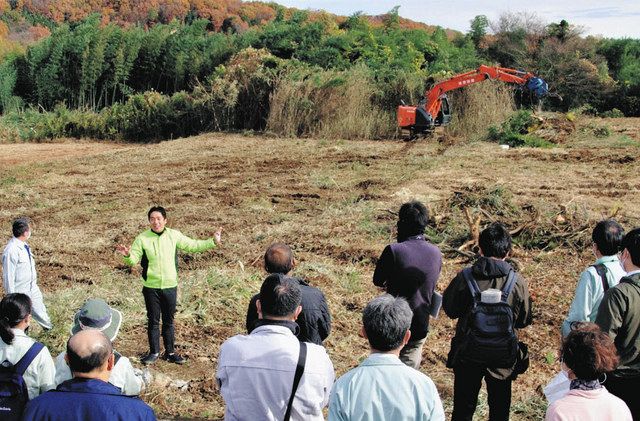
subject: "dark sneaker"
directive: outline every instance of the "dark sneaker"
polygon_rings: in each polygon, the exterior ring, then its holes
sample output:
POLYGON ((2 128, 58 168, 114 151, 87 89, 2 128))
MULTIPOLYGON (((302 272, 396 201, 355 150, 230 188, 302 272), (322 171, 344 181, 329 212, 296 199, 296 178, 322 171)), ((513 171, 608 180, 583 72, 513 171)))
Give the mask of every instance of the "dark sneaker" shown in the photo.
POLYGON ((157 353, 149 353, 148 355, 141 359, 141 363, 145 365, 148 365, 153 363, 157 361, 159 357, 159 354, 157 353))
POLYGON ((172 354, 164 354, 163 357, 166 361, 177 364, 183 364, 187 361, 184 358, 179 355, 175 353, 170 353, 172 354))

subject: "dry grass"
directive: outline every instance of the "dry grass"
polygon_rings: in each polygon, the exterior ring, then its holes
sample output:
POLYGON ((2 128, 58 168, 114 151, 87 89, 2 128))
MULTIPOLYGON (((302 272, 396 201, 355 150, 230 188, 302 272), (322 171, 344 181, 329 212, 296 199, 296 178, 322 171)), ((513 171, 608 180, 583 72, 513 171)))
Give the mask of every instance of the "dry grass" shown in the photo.
POLYGON ((451 135, 462 139, 473 140, 485 137, 489 126, 501 124, 516 108, 513 95, 513 87, 499 81, 488 80, 482 83, 469 86, 463 89, 454 91, 450 94, 452 105, 452 123, 447 129, 451 135))
POLYGON ((394 116, 373 105, 374 87, 366 68, 357 68, 343 72, 329 71, 308 73, 304 75, 296 74, 285 74, 278 82, 270 100, 270 111, 267 126, 268 130, 281 136, 290 137, 302 136, 329 139, 372 139, 387 138, 395 133, 395 125, 394 116))
MULTIPOLYGON (((195 237, 207 237, 221 224, 224 228, 224 247, 209 253, 181 257, 181 297, 176 319, 178 349, 191 360, 185 367, 159 362, 155 368, 171 377, 191 381, 187 392, 154 387, 143 396, 163 416, 222 417, 223 403, 213 386, 218 348, 227 337, 244 331, 244 318, 249 296, 257 291, 264 275, 257 263, 267 245, 279 239, 292 245, 300 262, 297 272, 326 293, 333 316, 333 330, 325 345, 340 376, 367 355, 366 343, 358 337, 361 309, 378 291, 370 282, 376 257, 392 238, 393 213, 403 201, 414 198, 433 204, 442 225, 464 233, 465 223, 458 214, 444 215, 454 191, 463 191, 473 185, 499 186, 510 194, 510 201, 518 209, 529 203, 541 210, 541 218, 554 218, 560 205, 583 210, 585 219, 596 219, 618 205, 628 228, 640 222, 640 177, 633 171, 638 142, 614 136, 603 140, 580 139, 580 143, 549 150, 522 149, 505 151, 486 143, 450 147, 443 152, 433 143, 303 140, 207 135, 152 145, 113 148, 51 161, 46 158, 54 152, 23 144, 25 156, 36 155, 43 160, 0 164, 0 226, 8 227, 12 218, 23 213, 32 216, 36 225, 32 245, 38 260, 42 287, 56 327, 52 333, 39 335, 56 352, 61 351, 73 314, 87 297, 101 296, 123 311, 125 319, 116 348, 134 358, 146 350, 145 314, 138 272, 127 270, 113 250, 115 243, 128 242, 146 226, 145 213, 150 204, 164 204, 169 210, 169 225, 195 237)), ((513 420, 539 419, 546 407, 538 389, 559 369, 547 359, 556 352, 560 323, 567 310, 579 271, 592 260, 589 251, 560 247, 552 250, 516 249, 516 257, 537 298, 535 325, 521 332, 532 353, 532 367, 514 383, 513 420)), ((443 317, 435 321, 425 349, 422 370, 434 379, 448 411, 451 407, 453 376, 444 364, 455 322, 443 317)), ((438 289, 442 291, 467 259, 447 252, 438 289)), ((486 414, 486 406, 480 406, 479 414, 486 414)))

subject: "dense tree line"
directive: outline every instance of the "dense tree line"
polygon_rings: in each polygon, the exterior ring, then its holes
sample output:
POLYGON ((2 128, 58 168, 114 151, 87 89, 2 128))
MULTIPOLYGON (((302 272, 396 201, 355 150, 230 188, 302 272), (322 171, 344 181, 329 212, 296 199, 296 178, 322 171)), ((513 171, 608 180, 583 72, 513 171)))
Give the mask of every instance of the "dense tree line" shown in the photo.
MULTIPOLYGON (((9 29, 27 21, 38 31, 27 48, 0 47, 0 111, 5 113, 33 109, 39 112, 65 109, 122 116, 122 107, 129 106, 138 111, 146 104, 164 104, 181 114, 195 112, 195 129, 264 129, 269 119, 270 99, 277 87, 304 85, 315 107, 325 98, 339 102, 339 92, 346 92, 345 81, 363 80, 363 91, 375 110, 391 114, 401 99, 417 103, 428 78, 437 79, 474 68, 483 63, 526 69, 542 76, 565 100, 546 104, 562 110, 588 105, 597 111, 618 109, 627 115, 640 115, 640 40, 626 39, 616 40, 585 37, 566 21, 546 25, 532 14, 505 14, 495 23, 480 15, 472 21, 468 34, 453 34, 440 28, 430 31, 409 25, 399 17, 397 7, 377 20, 358 13, 343 19, 326 13, 297 11, 274 4, 206 1, 155 1, 138 3, 121 1, 115 3, 121 16, 138 13, 121 24, 109 10, 90 14, 110 2, 83 2, 83 7, 72 13, 68 9, 79 2, 61 2, 45 11, 37 8, 48 2, 10 1, 0 0, 0 42, 9 29), (224 108, 204 106, 216 98, 226 104, 224 108), (207 122, 204 114, 209 111, 218 115, 207 122)), ((156 134, 160 137, 187 133, 183 129, 156 134)), ((144 137, 142 129, 132 138, 144 137)))

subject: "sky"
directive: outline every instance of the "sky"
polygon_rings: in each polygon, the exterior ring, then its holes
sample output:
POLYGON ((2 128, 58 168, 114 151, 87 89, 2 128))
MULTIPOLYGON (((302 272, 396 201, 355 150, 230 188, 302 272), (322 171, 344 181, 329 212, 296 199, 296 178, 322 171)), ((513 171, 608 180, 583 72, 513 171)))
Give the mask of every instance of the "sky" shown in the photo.
POLYGON ((341 15, 350 15, 358 11, 371 15, 384 14, 396 5, 400 6, 399 12, 400 16, 431 25, 436 25, 465 32, 469 31, 469 21, 478 15, 485 15, 491 20, 496 20, 502 12, 531 12, 537 14, 545 23, 558 22, 565 18, 569 23, 583 27, 585 35, 600 35, 610 38, 640 38, 640 0, 575 0, 571 1, 553 0, 538 0, 534 1, 512 0, 473 1, 469 0, 351 0, 275 0, 280 4, 301 9, 322 10, 341 15))

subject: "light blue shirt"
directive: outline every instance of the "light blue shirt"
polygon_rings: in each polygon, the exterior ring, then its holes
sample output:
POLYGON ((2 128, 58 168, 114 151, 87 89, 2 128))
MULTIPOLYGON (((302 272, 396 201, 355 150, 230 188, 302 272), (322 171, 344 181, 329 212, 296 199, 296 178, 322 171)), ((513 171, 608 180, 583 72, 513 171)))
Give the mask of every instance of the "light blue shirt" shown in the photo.
MULTIPOLYGON (((562 325, 562 336, 566 337, 570 331, 570 324, 574 321, 582 321, 595 322, 597 311, 604 294, 604 290, 601 278, 594 267, 590 265, 581 275, 577 285, 573 301, 570 308, 568 315, 562 325)), ((621 278, 626 275, 620 264, 619 260, 617 256, 604 256, 596 260, 595 264, 604 264, 607 270, 606 275, 609 288, 613 287, 618 284, 621 278)))
POLYGON ((351 370, 338 379, 331 392, 329 408, 329 421, 346 420, 399 421, 403 420, 440 421, 445 419, 443 407, 437 390, 432 380, 424 374, 402 363, 397 356, 391 354, 373 353, 357 367, 351 370))

